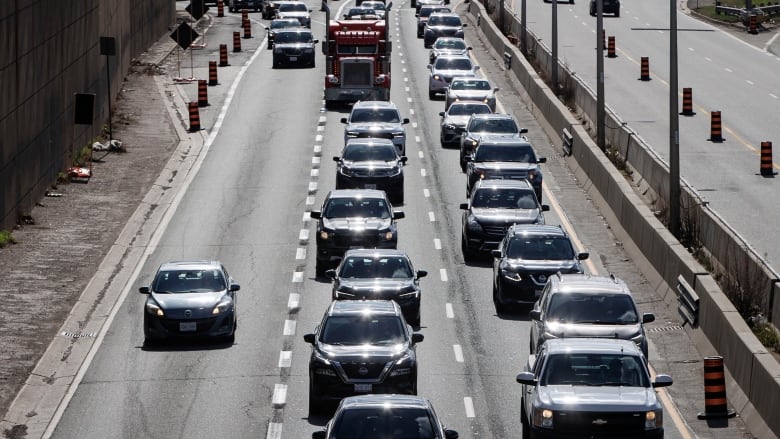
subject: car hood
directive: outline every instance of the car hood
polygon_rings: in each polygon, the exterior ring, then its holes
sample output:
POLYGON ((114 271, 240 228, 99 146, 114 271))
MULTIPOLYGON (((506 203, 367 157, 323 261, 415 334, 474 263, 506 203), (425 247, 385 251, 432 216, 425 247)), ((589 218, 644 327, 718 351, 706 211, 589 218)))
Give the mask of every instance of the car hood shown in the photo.
POLYGON ((374 122, 370 123, 351 123, 346 126, 346 131, 361 132, 386 132, 403 131, 403 126, 399 123, 381 123, 374 122))
POLYGON ((471 212, 474 217, 481 223, 507 224, 518 223, 533 223, 539 215, 539 209, 500 209, 478 208, 473 208, 471 212))
POLYGON ((506 268, 510 270, 518 270, 538 272, 549 272, 553 273, 559 271, 566 273, 577 271, 578 265, 578 261, 572 260, 534 260, 512 259, 506 259, 504 260, 507 264, 506 268))
POLYGON ((470 116, 455 115, 453 116, 447 116, 442 122, 446 124, 451 124, 460 127, 464 127, 467 123, 470 116))
POLYGON ((413 290, 415 285, 413 279, 383 279, 379 280, 371 279, 341 279, 337 290, 341 292, 346 292, 357 295, 356 299, 382 299, 386 298, 391 299, 395 294, 405 290, 413 290))
POLYGON ((365 361, 366 358, 371 358, 372 362, 384 362, 393 360, 405 354, 409 349, 409 343, 402 343, 391 345, 351 345, 347 346, 327 344, 318 342, 317 345, 320 352, 330 360, 343 362, 358 359, 365 361))
POLYGON ((557 411, 571 411, 573 406, 577 406, 577 411, 615 411, 617 406, 621 412, 638 411, 645 411, 658 408, 658 404, 652 388, 636 387, 599 386, 549 385, 539 387, 538 398, 543 402, 545 407, 557 411))
POLYGON ((186 317, 196 317, 211 316, 212 310, 225 294, 224 290, 222 292, 159 294, 152 293, 151 296, 160 306, 168 317, 184 317, 186 309, 191 312, 191 316, 186 317))
POLYGON ((494 97, 492 90, 450 90, 450 98, 460 98, 466 100, 480 100, 486 98, 492 99, 494 97))
POLYGON ((559 338, 566 337, 595 337, 606 338, 629 339, 637 335, 641 332, 641 323, 629 324, 607 324, 585 323, 566 323, 555 321, 545 321, 545 331, 559 338))
POLYGON ((334 218, 332 219, 324 219, 323 224, 325 227, 333 230, 351 230, 355 231, 360 230, 380 230, 389 228, 391 224, 391 219, 371 218, 334 218))

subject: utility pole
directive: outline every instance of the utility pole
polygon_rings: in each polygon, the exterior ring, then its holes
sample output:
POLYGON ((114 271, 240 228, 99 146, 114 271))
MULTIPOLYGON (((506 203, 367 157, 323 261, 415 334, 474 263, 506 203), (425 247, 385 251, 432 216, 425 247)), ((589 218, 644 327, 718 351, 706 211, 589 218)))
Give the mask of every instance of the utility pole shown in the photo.
POLYGON ((670 180, 669 185, 669 230, 676 238, 680 238, 680 180, 679 157, 679 124, 678 101, 678 62, 677 37, 676 0, 670 0, 670 65, 669 106, 670 110, 669 137, 670 144, 669 151, 670 180))
POLYGON ((605 151, 606 146, 605 125, 604 68, 604 46, 603 41, 604 37, 603 20, 603 0, 596 0, 597 30, 596 34, 597 36, 597 92, 597 144, 602 151, 605 151))
POLYGON ((552 0, 552 73, 551 71, 552 88, 555 96, 557 97, 559 92, 558 81, 558 37, 557 14, 557 10, 558 0, 552 0))
POLYGON ((521 50, 523 54, 527 54, 527 44, 526 37, 527 33, 526 24, 526 0, 521 0, 521 13, 520 32, 520 36, 521 50))

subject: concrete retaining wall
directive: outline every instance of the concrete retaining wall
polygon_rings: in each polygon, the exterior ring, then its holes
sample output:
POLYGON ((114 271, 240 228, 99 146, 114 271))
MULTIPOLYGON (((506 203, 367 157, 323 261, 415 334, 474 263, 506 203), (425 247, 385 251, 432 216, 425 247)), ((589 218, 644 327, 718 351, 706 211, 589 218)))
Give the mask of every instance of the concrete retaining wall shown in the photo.
POLYGON ((105 36, 116 38, 117 56, 109 58, 112 96, 116 96, 133 57, 145 50, 161 37, 175 21, 175 2, 163 0, 64 1, 60 0, 0 1, 0 97, 0 183, 0 229, 10 229, 22 214, 26 214, 56 180, 59 173, 72 165, 75 152, 101 134, 103 125, 108 121, 106 58, 100 55, 99 38, 105 36), (93 125, 74 125, 74 93, 96 93, 93 125))
MULTIPOLYGON (((570 89, 570 98, 578 108, 576 118, 549 89, 517 47, 508 43, 493 23, 489 20, 482 5, 471 1, 468 10, 474 24, 480 14, 479 31, 498 54, 508 52, 512 54, 511 70, 526 90, 534 113, 544 119, 543 125, 552 139, 559 139, 563 128, 568 129, 574 137, 572 153, 568 163, 600 208, 612 228, 653 286, 670 306, 676 307, 676 297, 672 292, 680 274, 695 288, 701 299, 699 326, 692 330, 694 339, 702 352, 722 352, 729 375, 729 397, 732 404, 751 425, 758 438, 780 435, 780 422, 771 399, 780 393, 780 366, 755 337, 742 318, 711 276, 668 231, 630 184, 592 140, 590 134, 596 115, 595 94, 564 67, 560 65, 559 80, 570 89)), ((758 258, 738 235, 702 202, 695 192, 683 184, 682 204, 700 232, 702 244, 724 268, 745 270, 761 279, 755 284, 767 294, 767 303, 775 322, 780 321, 779 299, 770 304, 768 298, 778 293, 778 276, 758 258)), ((607 142, 619 151, 629 169, 638 174, 640 182, 663 204, 662 194, 668 193, 668 165, 612 111, 607 112, 607 142)), ((530 32, 526 39, 530 59, 546 76, 550 65, 550 52, 530 32)), ((505 26, 514 34, 522 37, 519 31, 519 18, 507 13, 505 19, 512 20, 505 26)))

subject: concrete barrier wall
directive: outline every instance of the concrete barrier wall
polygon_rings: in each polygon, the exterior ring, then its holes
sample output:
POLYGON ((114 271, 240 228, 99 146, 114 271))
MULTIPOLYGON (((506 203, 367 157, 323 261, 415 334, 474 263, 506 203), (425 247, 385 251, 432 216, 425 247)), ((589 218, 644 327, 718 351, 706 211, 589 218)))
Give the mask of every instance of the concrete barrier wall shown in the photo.
MULTIPOLYGON (((564 68, 559 72, 561 82, 572 86, 572 97, 578 108, 578 119, 553 95, 517 47, 508 43, 499 30, 486 16, 482 5, 472 1, 468 9, 474 24, 480 13, 479 31, 497 53, 510 52, 512 56, 511 70, 528 94, 533 112, 541 116, 549 136, 556 141, 565 127, 574 137, 570 166, 601 209, 615 233, 635 259, 650 282, 671 306, 676 306, 676 296, 670 293, 680 274, 695 288, 701 299, 700 326, 694 331, 704 335, 708 347, 724 354, 724 363, 733 379, 729 384, 738 391, 729 393, 730 398, 743 417, 751 421, 751 427, 767 435, 780 433, 780 421, 772 401, 780 392, 780 365, 768 354, 711 276, 666 229, 627 181, 592 140, 588 129, 593 127, 596 111, 595 97, 590 89, 564 68)), ((695 192, 683 186, 682 206, 693 211, 692 217, 700 231, 702 243, 725 268, 747 267, 766 279, 758 283, 766 286, 767 294, 778 289, 777 276, 753 257, 744 243, 715 213, 708 209, 695 192)), ((617 148, 631 170, 640 175, 640 180, 659 197, 668 192, 668 166, 616 114, 608 112, 607 142, 617 148)), ((545 66, 549 66, 549 53, 530 33, 526 39, 529 56, 546 76, 545 66)), ((507 15, 514 22, 507 26, 516 35, 520 36, 518 18, 507 15)), ((775 322, 780 318, 776 298, 771 308, 775 322)))
POLYGON ((21 215, 28 213, 50 185, 54 184, 60 172, 72 165, 74 153, 100 134, 108 118, 107 99, 108 92, 105 57, 100 55, 99 38, 104 35, 116 38, 117 56, 109 58, 111 77, 112 96, 116 96, 132 58, 146 49, 175 23, 175 2, 160 0, 65 1, 59 0, 31 0, 23 2, 0 1, 0 94, 0 163, 0 229, 10 229, 21 215), (74 125, 74 93, 96 93, 93 125, 74 125))

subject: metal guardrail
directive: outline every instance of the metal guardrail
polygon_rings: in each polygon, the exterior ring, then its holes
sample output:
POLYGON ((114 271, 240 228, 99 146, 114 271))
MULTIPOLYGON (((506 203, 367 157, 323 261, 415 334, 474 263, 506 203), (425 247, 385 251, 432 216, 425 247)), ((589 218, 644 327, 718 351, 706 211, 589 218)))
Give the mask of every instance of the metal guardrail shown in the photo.
POLYGON ((562 146, 564 151, 565 155, 570 156, 572 153, 573 142, 574 140, 573 136, 568 129, 564 128, 562 131, 561 137, 563 142, 562 146))
POLYGON ((676 293, 678 297, 678 311, 683 320, 683 324, 688 323, 691 327, 696 326, 698 322, 699 298, 692 287, 687 282, 681 274, 678 278, 678 282, 676 288, 676 293))

